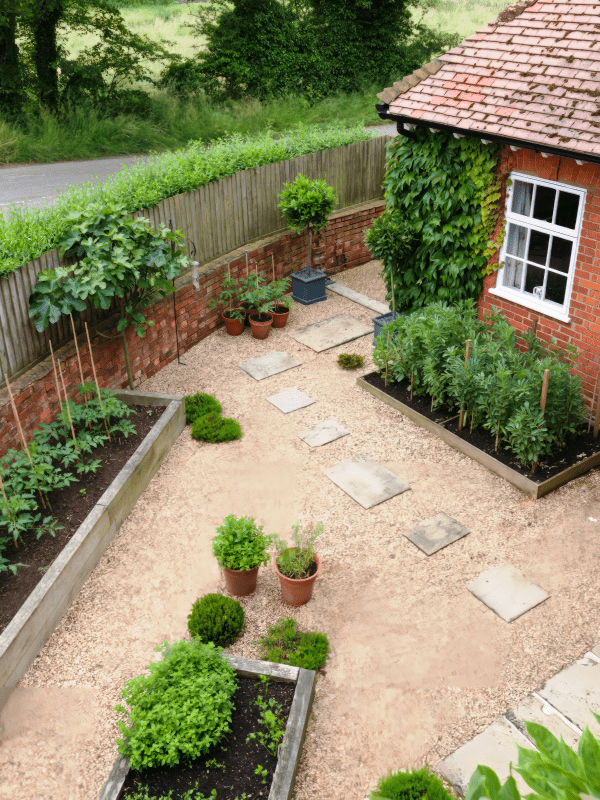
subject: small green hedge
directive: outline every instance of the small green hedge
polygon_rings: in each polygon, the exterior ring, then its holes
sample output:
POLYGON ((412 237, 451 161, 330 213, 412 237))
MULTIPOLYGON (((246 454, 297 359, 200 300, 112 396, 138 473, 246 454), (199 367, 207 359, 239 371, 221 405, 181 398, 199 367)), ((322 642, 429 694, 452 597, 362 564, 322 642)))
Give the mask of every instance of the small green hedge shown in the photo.
POLYGON ((417 771, 406 772, 402 771, 392 772, 380 781, 376 790, 370 796, 370 800, 452 800, 452 796, 445 788, 440 779, 430 772, 429 768, 425 767, 417 771))
POLYGON ((241 632, 244 624, 244 611, 239 601, 230 598, 217 593, 209 593, 196 601, 188 617, 188 630, 193 637, 199 636, 202 641, 211 642, 220 647, 227 646, 236 640, 241 632))

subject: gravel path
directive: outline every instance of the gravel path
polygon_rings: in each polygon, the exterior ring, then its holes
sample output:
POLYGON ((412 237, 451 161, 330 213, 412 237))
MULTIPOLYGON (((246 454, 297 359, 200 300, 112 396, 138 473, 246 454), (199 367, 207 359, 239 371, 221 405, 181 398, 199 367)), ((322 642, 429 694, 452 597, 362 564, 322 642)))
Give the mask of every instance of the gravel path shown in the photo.
MULTIPOLYGON (((261 342, 247 334, 233 339, 220 330, 153 378, 140 388, 182 394, 203 390, 214 394, 245 431, 242 441, 218 445, 195 443, 186 429, 26 677, 2 719, 0 800, 92 800, 102 786, 115 756, 116 719, 113 712, 123 681, 142 672, 160 641, 186 636, 186 617, 195 598, 221 585, 209 544, 215 528, 228 513, 252 515, 269 530, 286 535, 297 516, 310 525, 323 520, 326 530, 317 545, 324 566, 310 605, 292 612, 302 627, 328 633, 332 649, 325 676, 320 678, 297 786, 297 800, 362 800, 376 780, 389 769, 438 762, 600 639, 600 576, 595 568, 600 551, 598 514, 600 471, 594 471, 536 503, 355 386, 356 373, 340 371, 335 362, 341 351, 365 355, 364 373, 370 371, 371 336, 319 355, 292 340, 283 328, 261 342), (468 592, 466 585, 487 568, 508 561, 552 594, 549 600, 508 626, 468 592), (408 480, 412 490, 370 510, 364 510, 322 475, 325 467, 367 455, 408 480), (442 510, 468 527, 471 534, 428 559, 401 532, 442 510), (237 366, 239 362, 275 350, 284 350, 302 360, 301 367, 257 383, 237 366), (299 430, 333 417, 352 434, 322 448, 310 448, 296 436, 299 430), (295 385, 318 402, 286 416, 265 401, 266 396, 295 385)), ((278 584, 270 567, 260 570, 258 592, 243 601, 247 622, 244 635, 230 650, 239 655, 256 656, 255 638, 290 609, 280 604, 278 584)), ((367 321, 375 314, 331 293, 326 303, 294 307, 288 326, 295 327, 346 312, 367 321)), ((385 300, 377 262, 338 275, 339 281, 375 299, 385 300)))

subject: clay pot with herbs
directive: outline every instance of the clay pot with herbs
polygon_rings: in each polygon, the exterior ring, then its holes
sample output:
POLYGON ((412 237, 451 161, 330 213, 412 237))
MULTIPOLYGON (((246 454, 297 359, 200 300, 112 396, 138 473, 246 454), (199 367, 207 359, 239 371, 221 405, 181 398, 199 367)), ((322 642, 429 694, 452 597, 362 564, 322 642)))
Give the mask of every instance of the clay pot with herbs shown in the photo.
POLYGON ((270 557, 268 550, 272 542, 272 536, 263 534, 263 527, 256 524, 254 518, 241 517, 237 518, 233 515, 228 515, 217 529, 217 534, 212 543, 212 551, 223 571, 227 591, 231 594, 237 596, 245 596, 253 593, 256 589, 258 570, 260 566, 266 564, 270 557))
POLYGON ((312 597, 314 585, 321 569, 321 559, 314 551, 314 543, 316 539, 323 531, 323 523, 318 523, 312 530, 308 529, 301 530, 301 522, 297 519, 292 528, 293 545, 291 546, 280 537, 274 536, 273 540, 277 547, 278 555, 273 565, 280 581, 283 603, 294 606, 300 606, 309 602, 312 597))

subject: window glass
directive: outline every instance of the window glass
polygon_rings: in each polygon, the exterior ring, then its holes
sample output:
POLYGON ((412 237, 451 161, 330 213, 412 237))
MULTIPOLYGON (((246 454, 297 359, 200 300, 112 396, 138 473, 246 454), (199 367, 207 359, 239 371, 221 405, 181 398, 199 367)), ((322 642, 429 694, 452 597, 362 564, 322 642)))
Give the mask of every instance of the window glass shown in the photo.
POLYGON ((553 223, 553 217, 554 205, 556 194, 556 190, 549 187, 537 185, 536 190, 533 216, 535 219, 542 220, 549 223, 553 223))
POLYGON ((511 257, 508 257, 505 262, 503 278, 503 285, 512 288, 516 288, 520 290, 522 281, 523 267, 523 263, 511 257))
POLYGON ((533 184, 518 180, 515 180, 514 183, 512 205, 512 211, 517 214, 529 216, 531 212, 531 204, 533 193, 533 184))
POLYGON ((579 206, 579 196, 568 192, 560 191, 557 207, 555 224, 566 228, 575 229, 576 225, 579 206))
POLYGON ((546 299, 562 305, 564 303, 567 283, 567 276, 551 272, 548 272, 546 290, 545 295, 546 299))
POLYGON ((556 236, 554 236, 553 239, 550 258, 549 267, 560 271, 564 273, 568 273, 571 259, 572 247, 572 242, 556 236))
POLYGON ((527 228, 511 223, 509 227, 507 239, 507 253, 523 258, 525 257, 525 249, 527 237, 527 228))
POLYGON ((542 298, 544 279, 546 271, 544 269, 528 264, 524 291, 529 293, 540 299, 542 298))
POLYGON ((527 259, 536 263, 546 265, 550 235, 536 230, 531 230, 527 259))

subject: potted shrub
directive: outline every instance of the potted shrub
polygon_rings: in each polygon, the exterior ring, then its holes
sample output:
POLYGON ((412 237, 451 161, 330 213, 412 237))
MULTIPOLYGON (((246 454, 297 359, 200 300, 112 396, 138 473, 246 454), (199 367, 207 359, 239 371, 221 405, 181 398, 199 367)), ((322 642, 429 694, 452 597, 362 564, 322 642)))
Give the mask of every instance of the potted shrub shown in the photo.
POLYGON ((269 287, 269 311, 273 316, 273 328, 283 328, 287 323, 289 313, 294 303, 293 299, 287 294, 290 290, 291 286, 291 280, 289 277, 278 281, 272 281, 269 287))
POLYGON ((263 534, 263 527, 256 524, 254 518, 241 517, 237 518, 233 515, 228 515, 217 529, 217 534, 212 543, 212 551, 223 571, 227 590, 231 595, 242 596, 251 594, 256 588, 258 570, 260 566, 267 563, 269 559, 268 549, 272 542, 272 536, 263 534))
POLYGON ((294 182, 284 184, 283 190, 279 196, 280 202, 279 207, 289 228, 297 232, 307 230, 308 237, 307 254, 307 268, 311 269, 312 259, 312 245, 313 233, 317 233, 325 227, 331 214, 334 210, 336 201, 335 190, 323 180, 316 179, 312 180, 299 173, 294 182))
POLYGON ((210 308, 222 308, 221 316, 225 324, 226 329, 229 335, 237 336, 243 332, 245 313, 243 309, 239 307, 239 301, 243 294, 243 285, 240 281, 232 280, 230 274, 228 277, 223 279, 221 287, 221 292, 214 298, 208 304, 210 308))
POLYGON ((273 539, 278 551, 278 555, 274 562, 275 569, 280 581, 283 602, 293 606, 299 606, 308 603, 311 598, 315 581, 321 569, 321 559, 314 551, 314 544, 316 539, 323 531, 324 527, 322 523, 318 523, 312 530, 306 528, 301 530, 301 521, 297 519, 292 528, 293 545, 289 546, 283 539, 274 535, 273 539))
POLYGON ((252 334, 255 338, 264 339, 268 337, 273 321, 273 317, 269 310, 271 303, 270 299, 271 295, 270 287, 265 285, 260 285, 263 280, 257 273, 252 273, 248 279, 248 286, 250 287, 254 284, 252 288, 249 288, 244 292, 243 297, 247 304, 251 306, 251 310, 247 312, 250 325, 252 330, 252 334))

